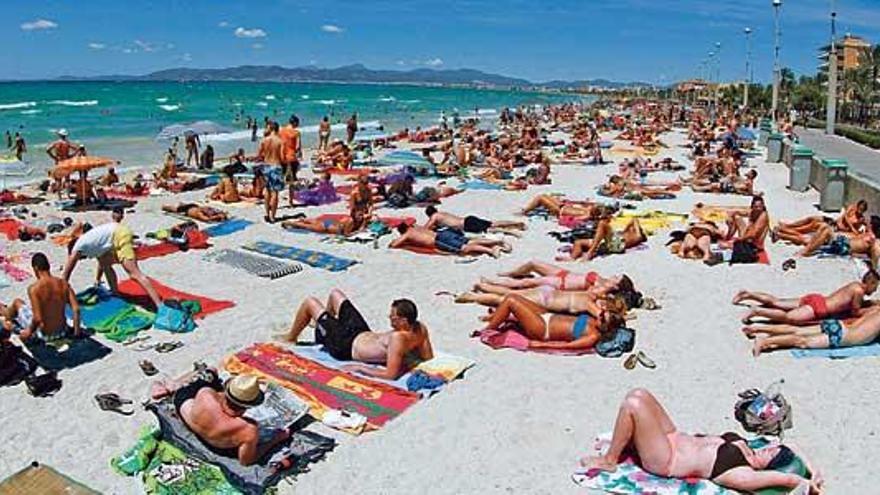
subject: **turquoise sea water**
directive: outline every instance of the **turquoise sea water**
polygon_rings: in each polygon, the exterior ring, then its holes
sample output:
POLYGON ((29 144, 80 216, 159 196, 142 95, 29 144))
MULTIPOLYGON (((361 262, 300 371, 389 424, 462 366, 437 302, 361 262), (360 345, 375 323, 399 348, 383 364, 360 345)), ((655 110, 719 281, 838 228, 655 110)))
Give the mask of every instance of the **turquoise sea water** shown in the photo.
POLYGON ((334 124, 344 122, 352 112, 358 112, 360 123, 382 123, 388 131, 437 124, 442 111, 450 114, 456 110, 463 116, 479 113, 487 122, 493 120, 502 107, 526 104, 540 105, 580 99, 580 96, 510 91, 394 85, 291 83, 208 82, 17 82, 0 84, 0 132, 23 132, 30 149, 25 159, 41 178, 49 161, 43 150, 46 144, 54 139, 54 131, 61 128, 68 129, 72 141, 85 144, 91 154, 121 159, 124 169, 159 164, 167 142, 154 140, 156 135, 163 126, 200 120, 210 120, 228 127, 232 132, 211 140, 219 157, 241 146, 250 154, 255 148, 244 129, 244 120, 247 116, 256 117, 261 123, 265 116, 285 122, 292 112, 301 118, 307 147, 314 145, 316 126, 325 114, 334 124))

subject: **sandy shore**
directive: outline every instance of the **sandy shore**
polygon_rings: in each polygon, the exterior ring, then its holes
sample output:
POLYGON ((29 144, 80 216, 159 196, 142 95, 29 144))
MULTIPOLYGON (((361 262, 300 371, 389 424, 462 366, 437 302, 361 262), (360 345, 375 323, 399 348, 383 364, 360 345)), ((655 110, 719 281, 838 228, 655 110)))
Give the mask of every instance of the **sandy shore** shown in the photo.
MULTIPOLYGON (((187 346, 168 355, 135 352, 111 343, 113 352, 105 359, 62 372, 63 389, 53 398, 35 399, 22 386, 0 389, 0 414, 7 419, 0 435, 0 476, 4 477, 39 459, 105 493, 137 493, 139 481, 114 474, 108 460, 132 444, 141 426, 154 422, 152 415, 142 410, 127 418, 98 410, 90 397, 111 390, 137 400, 147 397, 149 381, 141 372, 136 361, 149 357, 164 374, 175 375, 187 370, 195 360, 217 363, 223 356, 287 327, 300 300, 308 294, 324 295, 335 286, 347 292, 373 325, 385 327, 390 300, 406 296, 417 302, 436 349, 473 358, 478 365, 436 397, 419 403, 382 430, 355 438, 318 428, 341 442, 337 449, 292 486, 282 481, 280 493, 578 493, 569 476, 579 456, 587 452, 596 433, 611 430, 618 404, 628 388, 647 387, 661 399, 681 430, 701 432, 740 430, 732 414, 737 392, 785 378, 784 391, 794 410, 794 428, 785 436, 806 451, 826 474, 828 493, 870 493, 876 490, 864 462, 880 452, 872 406, 880 391, 880 383, 870 378, 876 358, 837 361, 814 359, 795 360, 785 351, 753 359, 750 342, 739 332, 743 309, 729 303, 737 289, 748 288, 793 295, 829 291, 861 273, 854 262, 835 259, 799 261, 797 270, 784 273, 779 266, 796 248, 770 244, 771 266, 710 267, 673 258, 664 247, 665 231, 649 239, 650 249, 594 260, 589 267, 607 275, 628 272, 638 288, 664 306, 659 312, 636 311, 637 346, 658 362, 658 369, 626 371, 620 361, 593 356, 561 357, 492 350, 469 338, 483 309, 432 295, 439 290, 462 291, 477 280, 530 259, 552 260, 558 244, 545 234, 557 228, 555 223, 534 219, 512 254, 499 260, 483 259, 471 264, 456 264, 452 258, 422 256, 386 249, 387 236, 381 246, 321 243, 318 236, 293 235, 259 222, 242 232, 213 240, 216 248, 235 247, 251 240, 262 239, 326 251, 364 261, 345 272, 335 274, 315 269, 273 281, 246 276, 203 260, 199 251, 143 261, 142 270, 169 286, 237 303, 236 307, 203 320, 196 332, 179 337, 187 346)), ((595 188, 614 167, 555 166, 552 186, 531 187, 526 193, 470 191, 444 200, 444 211, 508 219, 529 198, 541 192, 561 192, 573 197, 595 197, 595 188)), ((765 191, 771 219, 790 219, 815 212, 816 193, 795 194, 786 190, 787 168, 758 160, 758 189, 765 191)), ((139 234, 175 223, 160 212, 161 203, 204 197, 205 192, 143 200, 126 220, 139 234)), ((744 205, 749 198, 685 193, 675 200, 642 202, 638 208, 688 212, 696 201, 744 205)), ((47 251, 56 271, 63 265, 64 250, 48 243, 6 243, 7 250, 47 251)), ((85 288, 93 278, 93 263, 84 263, 73 276, 74 288, 85 288)), ((684 161, 681 134, 667 134, 663 139, 672 146, 665 154, 684 161)), ((26 281, 0 291, 0 301, 25 296, 26 281)), ((233 209, 232 214, 258 221, 262 208, 233 209)), ((79 215, 95 224, 108 220, 109 213, 79 215)), ((309 214, 343 209, 338 204, 308 210, 309 214)), ((419 209, 398 212, 425 218, 419 209)), ((154 340, 173 337, 152 331, 154 340)), ((673 174, 654 174, 656 179, 673 178, 673 174)))

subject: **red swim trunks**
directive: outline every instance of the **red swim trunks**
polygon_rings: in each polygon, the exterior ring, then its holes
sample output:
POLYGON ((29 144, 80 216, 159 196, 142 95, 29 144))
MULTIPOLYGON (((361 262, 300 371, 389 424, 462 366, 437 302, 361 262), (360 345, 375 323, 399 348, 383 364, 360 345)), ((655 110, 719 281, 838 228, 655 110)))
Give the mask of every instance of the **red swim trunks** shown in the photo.
POLYGON ((828 310, 826 300, 824 296, 820 294, 807 294, 800 299, 800 304, 803 305, 809 306, 813 309, 816 319, 821 319, 828 316, 828 310))

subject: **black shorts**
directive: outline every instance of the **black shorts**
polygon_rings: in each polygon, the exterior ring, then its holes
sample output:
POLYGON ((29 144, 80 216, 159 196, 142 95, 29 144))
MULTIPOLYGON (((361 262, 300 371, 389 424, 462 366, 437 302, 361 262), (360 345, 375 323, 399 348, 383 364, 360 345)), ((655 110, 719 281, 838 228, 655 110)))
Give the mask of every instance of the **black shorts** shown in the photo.
POLYGON ((492 226, 492 222, 475 216, 465 216, 463 224, 463 228, 464 232, 473 233, 485 233, 492 226))
POLYGON ((354 340, 359 334, 370 331, 369 327, 362 316, 350 301, 346 300, 340 305, 338 315, 335 317, 325 311, 318 317, 316 327, 316 342, 323 345, 327 352, 336 359, 346 361, 352 360, 352 348, 354 340))
POLYGON ((201 378, 199 378, 173 392, 172 401, 175 409, 180 416, 180 409, 185 402, 194 398, 200 390, 207 387, 219 392, 223 390, 223 387, 218 378, 212 381, 207 381, 201 378))

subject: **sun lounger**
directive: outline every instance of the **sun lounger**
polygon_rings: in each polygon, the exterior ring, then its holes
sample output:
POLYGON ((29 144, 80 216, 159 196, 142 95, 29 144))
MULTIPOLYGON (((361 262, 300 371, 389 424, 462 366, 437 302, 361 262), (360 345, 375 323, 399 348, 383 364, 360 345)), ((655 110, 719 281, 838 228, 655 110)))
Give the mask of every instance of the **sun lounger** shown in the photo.
POLYGON ((265 257, 251 254, 229 249, 222 250, 209 253, 204 256, 205 260, 226 265, 235 268, 240 269, 257 276, 272 279, 280 278, 288 275, 301 272, 304 268, 299 264, 288 263, 265 257))

